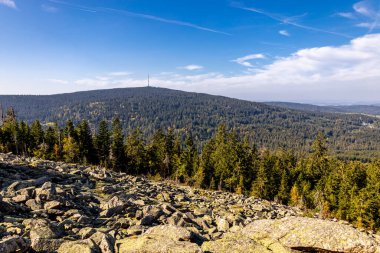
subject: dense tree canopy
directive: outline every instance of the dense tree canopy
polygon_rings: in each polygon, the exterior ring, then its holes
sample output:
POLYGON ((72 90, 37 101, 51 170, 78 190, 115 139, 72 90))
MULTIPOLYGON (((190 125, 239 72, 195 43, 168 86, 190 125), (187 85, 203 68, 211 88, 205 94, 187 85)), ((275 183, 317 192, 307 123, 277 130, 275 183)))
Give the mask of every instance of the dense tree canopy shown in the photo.
POLYGON ((170 128, 164 131, 159 129, 147 140, 141 130, 125 131, 119 118, 115 118, 110 126, 103 120, 98 128, 91 129, 87 121, 83 121, 76 125, 69 120, 61 130, 56 123, 43 128, 38 120, 29 125, 22 121, 18 122, 11 112, 0 129, 0 151, 26 155, 34 155, 45 159, 62 160, 69 162, 78 162, 95 165, 100 164, 111 169, 131 174, 152 176, 207 189, 221 190, 259 197, 285 204, 296 206, 317 213, 322 217, 335 217, 353 222, 357 226, 375 229, 380 229, 380 160, 368 163, 340 160, 328 154, 327 137, 320 132, 314 142, 311 151, 299 155, 288 149, 271 150, 258 148, 253 142, 249 141, 249 135, 243 135, 234 130, 230 130, 224 125, 219 125, 215 135, 205 142, 202 149, 198 150, 192 133, 188 131, 184 137, 181 132, 170 128))
MULTIPOLYGON (((312 142, 320 131, 328 137, 330 152, 342 158, 369 160, 373 158, 380 158, 380 119, 366 114, 336 113, 312 111, 297 107, 298 111, 264 104, 217 96, 158 88, 132 88, 92 91, 46 96, 0 96, 0 102, 5 106, 14 106, 14 111, 19 119, 30 124, 38 118, 42 125, 48 125, 52 122, 57 122, 61 128, 69 119, 77 126, 84 118, 93 129, 100 126, 100 121, 105 120, 110 124, 115 116, 119 118, 123 129, 131 132, 135 129, 140 128, 144 138, 151 138, 157 129, 166 129, 171 128, 182 133, 181 140, 184 141, 186 132, 191 130, 195 144, 198 150, 215 134, 219 125, 225 124, 228 129, 235 129, 238 134, 247 135, 253 140, 259 148, 263 147, 273 150, 281 148, 292 149, 298 152, 308 151, 312 142)), ((68 126, 65 133, 73 134, 73 127, 68 126)), ((169 169, 173 166, 169 163, 169 169)))

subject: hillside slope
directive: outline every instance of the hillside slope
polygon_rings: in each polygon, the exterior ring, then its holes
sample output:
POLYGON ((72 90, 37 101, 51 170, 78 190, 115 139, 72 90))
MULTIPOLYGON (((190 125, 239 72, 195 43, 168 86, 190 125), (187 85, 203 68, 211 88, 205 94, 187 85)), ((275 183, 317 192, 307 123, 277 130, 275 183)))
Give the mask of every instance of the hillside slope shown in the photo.
POLYGON ((271 149, 284 148, 292 148, 296 150, 307 150, 319 131, 323 131, 328 136, 332 151, 343 156, 368 158, 373 157, 380 157, 380 120, 371 116, 300 111, 219 96, 179 91, 159 88, 147 87, 90 91, 46 96, 0 96, 0 101, 4 107, 13 106, 19 119, 30 122, 38 118, 43 122, 57 122, 62 126, 66 120, 71 119, 75 122, 85 119, 94 125, 103 119, 111 120, 116 114, 120 117, 127 131, 139 126, 146 135, 150 135, 157 129, 171 127, 183 132, 190 130, 196 139, 201 142, 209 138, 216 131, 216 127, 223 123, 243 134, 249 135, 259 147, 266 147, 271 149))

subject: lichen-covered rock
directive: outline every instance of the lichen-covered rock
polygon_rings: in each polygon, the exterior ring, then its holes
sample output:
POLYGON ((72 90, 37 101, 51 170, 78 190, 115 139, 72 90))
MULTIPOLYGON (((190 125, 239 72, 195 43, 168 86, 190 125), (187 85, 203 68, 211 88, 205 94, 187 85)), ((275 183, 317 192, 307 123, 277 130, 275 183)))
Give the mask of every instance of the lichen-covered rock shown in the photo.
POLYGON ((39 252, 55 252, 60 246, 65 241, 62 239, 42 239, 39 238, 32 240, 31 247, 34 251, 39 252))
POLYGON ((148 229, 144 234, 145 235, 158 235, 165 236, 175 241, 190 241, 193 236, 192 237, 192 232, 191 232, 185 228, 171 225, 159 225, 161 226, 156 226, 148 229))
POLYGON ((58 227, 52 224, 49 220, 43 219, 35 219, 37 220, 32 220, 29 225, 30 227, 31 225, 30 236, 31 240, 38 239, 56 239, 60 237, 61 233, 61 232, 58 227))
POLYGON ((122 253, 146 253, 155 252, 159 253, 164 252, 184 252, 182 253, 191 252, 193 253, 198 252, 202 252, 201 248, 196 244, 189 241, 194 238, 193 233, 182 227, 178 227, 170 225, 162 225, 160 226, 156 226, 149 229, 141 236, 137 237, 133 237, 117 241, 116 244, 117 252, 122 253))
POLYGON ((85 239, 87 240, 71 241, 63 242, 57 251, 59 253, 100 253, 100 251, 97 245, 90 239, 85 239))
POLYGON ((100 232, 99 231, 95 233, 90 237, 99 248, 101 252, 102 253, 111 253, 115 252, 114 247, 115 241, 114 237, 109 234, 100 232))
POLYGON ((202 245, 202 249, 204 252, 215 253, 290 253, 290 251, 286 249, 277 243, 276 242, 268 243, 260 243, 254 240, 237 233, 235 234, 228 234, 224 237, 218 240, 205 242, 202 245))
POLYGON ((372 236, 358 230, 350 226, 335 222, 317 219, 300 217, 288 217, 278 220, 261 220, 255 221, 242 229, 242 234, 254 240, 262 240, 266 239, 277 240, 283 245, 292 249, 309 252, 321 251, 330 252, 344 252, 367 253, 376 253, 380 252, 380 243, 372 236))
POLYGON ((198 253, 202 252, 201 248, 197 244, 185 241, 176 241, 164 236, 160 235, 142 235, 144 236, 128 238, 116 241, 116 249, 118 253, 165 253, 169 252, 174 253, 198 253))
POLYGON ((4 239, 0 240, 0 252, 3 253, 23 252, 25 252, 29 249, 30 245, 30 241, 28 239, 20 237, 21 236, 11 236, 13 237, 2 238, 4 239))

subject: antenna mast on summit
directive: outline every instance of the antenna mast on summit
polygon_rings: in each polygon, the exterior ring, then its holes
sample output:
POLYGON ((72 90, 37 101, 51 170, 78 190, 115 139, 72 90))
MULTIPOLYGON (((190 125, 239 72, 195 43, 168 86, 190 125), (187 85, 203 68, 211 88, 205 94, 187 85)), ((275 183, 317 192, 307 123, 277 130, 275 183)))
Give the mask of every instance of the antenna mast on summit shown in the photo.
POLYGON ((150 87, 150 75, 148 73, 148 87, 150 87))

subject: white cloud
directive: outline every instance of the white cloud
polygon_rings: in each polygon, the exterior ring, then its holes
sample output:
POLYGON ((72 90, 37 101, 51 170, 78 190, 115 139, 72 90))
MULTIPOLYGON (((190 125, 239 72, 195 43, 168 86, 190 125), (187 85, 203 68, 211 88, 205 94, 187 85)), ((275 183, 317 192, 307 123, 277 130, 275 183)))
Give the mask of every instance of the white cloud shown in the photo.
POLYGON ((248 61, 256 59, 262 59, 266 58, 264 54, 251 54, 249 55, 232 60, 232 61, 237 63, 243 66, 248 67, 253 67, 253 65, 248 61))
POLYGON ((131 72, 121 71, 117 71, 119 72, 112 72, 107 75, 114 76, 128 76, 132 74, 131 72))
MULTIPOLYGON (((278 58, 271 63, 263 66, 254 72, 244 74, 228 76, 220 73, 210 73, 190 75, 184 75, 173 73, 164 73, 151 77, 151 86, 161 87, 223 95, 251 100, 276 100, 306 102, 344 102, 351 103, 361 101, 380 101, 379 95, 380 89, 379 83, 380 77, 380 34, 372 34, 357 38, 345 45, 335 47, 331 46, 301 49, 286 57, 278 58)), ((146 78, 134 78, 130 76, 123 78, 110 77, 107 81, 96 78, 81 79, 74 83, 89 88, 141 87, 147 84, 146 78)), ((243 61, 253 58, 264 58, 259 54, 254 57, 250 56, 242 57, 243 61)))
POLYGON ((48 82, 58 84, 68 84, 69 82, 70 81, 59 79, 47 79, 48 82))
POLYGON ((16 4, 14 0, 0 0, 0 4, 3 5, 4 5, 10 8, 17 9, 17 8, 16 4))
POLYGON ((191 71, 201 70, 205 67, 198 65, 193 64, 189 65, 180 67, 177 68, 180 69, 191 71))
POLYGON ((286 30, 280 30, 279 33, 281 35, 289 37, 290 35, 290 33, 286 30))

